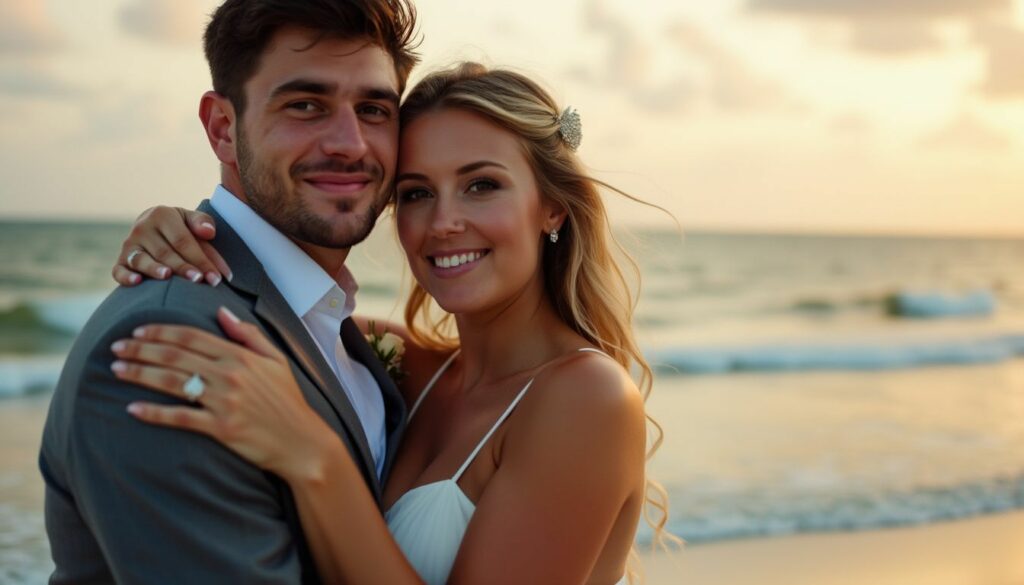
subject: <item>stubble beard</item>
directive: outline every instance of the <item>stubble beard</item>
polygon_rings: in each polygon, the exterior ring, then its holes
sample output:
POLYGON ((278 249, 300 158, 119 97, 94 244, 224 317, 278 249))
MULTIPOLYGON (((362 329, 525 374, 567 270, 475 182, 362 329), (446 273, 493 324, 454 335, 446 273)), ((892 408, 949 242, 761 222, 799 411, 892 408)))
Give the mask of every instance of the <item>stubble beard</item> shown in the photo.
POLYGON ((340 227, 312 211, 298 193, 290 190, 284 180, 256 158, 240 128, 237 138, 237 159, 240 178, 249 206, 264 219, 279 231, 292 239, 314 245, 334 249, 347 249, 365 240, 372 230, 386 203, 389 186, 382 181, 383 171, 379 165, 371 166, 361 162, 347 165, 331 158, 317 163, 293 166, 289 171, 294 185, 296 176, 306 172, 322 171, 329 172, 365 172, 371 176, 371 181, 380 186, 366 212, 358 215, 353 211, 351 202, 339 202, 336 207, 337 212, 349 216, 342 220, 348 225, 340 227))

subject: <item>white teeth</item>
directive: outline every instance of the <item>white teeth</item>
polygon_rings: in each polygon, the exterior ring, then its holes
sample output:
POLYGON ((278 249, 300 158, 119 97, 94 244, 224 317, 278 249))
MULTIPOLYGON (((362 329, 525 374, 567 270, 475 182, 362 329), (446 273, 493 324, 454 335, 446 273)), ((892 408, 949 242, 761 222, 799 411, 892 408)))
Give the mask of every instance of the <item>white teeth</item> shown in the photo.
POLYGON ((433 259, 435 266, 445 268, 452 268, 471 262, 478 260, 483 254, 480 252, 473 252, 443 257, 434 257, 433 259))

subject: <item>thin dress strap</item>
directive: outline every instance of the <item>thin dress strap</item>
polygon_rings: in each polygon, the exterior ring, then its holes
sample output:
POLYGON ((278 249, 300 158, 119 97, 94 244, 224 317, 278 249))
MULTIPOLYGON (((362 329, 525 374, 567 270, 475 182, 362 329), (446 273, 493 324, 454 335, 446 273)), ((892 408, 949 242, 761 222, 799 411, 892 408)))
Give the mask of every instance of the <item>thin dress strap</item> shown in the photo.
POLYGON ((532 384, 535 379, 531 378, 500 417, 483 438, 469 456, 453 477, 451 480, 457 483, 462 475, 473 461, 479 452, 489 439, 513 411, 524 396, 532 384))
MULTIPOLYGON (((451 480, 457 483, 463 474, 490 438, 507 418, 508 418, 529 389, 537 376, 531 378, 496 422, 475 448, 451 480)), ((586 352, 593 352, 611 358, 607 354, 600 350, 592 348, 581 348, 577 351, 586 352)))
POLYGON ((458 349, 451 354, 428 382, 414 404, 407 417, 407 424, 411 419, 427 395, 439 379, 448 368, 461 351, 458 349))

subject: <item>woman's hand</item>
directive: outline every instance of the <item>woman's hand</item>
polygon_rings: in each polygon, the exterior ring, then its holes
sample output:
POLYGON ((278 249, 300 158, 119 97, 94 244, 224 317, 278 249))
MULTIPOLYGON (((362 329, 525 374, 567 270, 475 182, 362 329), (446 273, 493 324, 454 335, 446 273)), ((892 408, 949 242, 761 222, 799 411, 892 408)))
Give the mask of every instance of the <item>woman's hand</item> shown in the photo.
POLYGON ((255 325, 242 322, 225 307, 218 311, 218 321, 231 341, 193 327, 169 325, 148 325, 136 329, 132 339, 117 340, 111 347, 118 359, 111 367, 118 378, 182 399, 191 400, 184 388, 194 373, 200 377, 204 388, 195 400, 202 408, 134 402, 127 407, 130 413, 144 422, 202 433, 214 438, 254 464, 288 480, 315 478, 321 470, 327 452, 336 452, 338 439, 325 423, 307 404, 292 374, 286 357, 263 336, 255 325))
POLYGON ((165 279, 175 274, 196 282, 203 280, 215 286, 221 282, 222 275, 231 280, 231 271, 219 253, 207 242, 215 237, 215 228, 213 219, 205 213, 173 207, 157 206, 147 210, 138 217, 123 245, 120 254, 112 271, 115 281, 124 286, 132 286, 141 282, 145 276, 158 279, 165 279))

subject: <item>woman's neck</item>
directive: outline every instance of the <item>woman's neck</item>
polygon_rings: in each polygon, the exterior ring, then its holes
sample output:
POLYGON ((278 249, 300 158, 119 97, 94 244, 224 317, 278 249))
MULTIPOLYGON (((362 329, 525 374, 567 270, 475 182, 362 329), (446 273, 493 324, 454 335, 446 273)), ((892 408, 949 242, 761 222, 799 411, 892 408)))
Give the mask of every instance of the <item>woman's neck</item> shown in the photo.
POLYGON ((483 313, 455 315, 461 347, 460 359, 463 373, 463 390, 468 390, 538 367, 586 342, 559 318, 539 283, 535 283, 501 306, 483 313))

